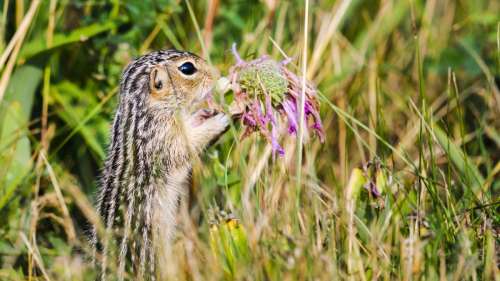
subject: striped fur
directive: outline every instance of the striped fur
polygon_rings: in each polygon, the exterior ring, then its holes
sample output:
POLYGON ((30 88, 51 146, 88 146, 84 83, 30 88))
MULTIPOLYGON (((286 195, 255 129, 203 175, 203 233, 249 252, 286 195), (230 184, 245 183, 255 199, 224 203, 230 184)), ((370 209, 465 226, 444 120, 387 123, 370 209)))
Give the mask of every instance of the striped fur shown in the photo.
POLYGON ((201 59, 191 53, 172 50, 154 52, 139 58, 129 64, 122 74, 119 102, 111 131, 111 140, 100 182, 97 209, 105 227, 105 233, 99 237, 95 228, 92 241, 95 249, 95 257, 99 253, 101 258, 96 260, 101 280, 108 280, 111 272, 121 280, 130 275, 133 280, 156 280, 158 276, 163 279, 165 274, 157 270, 158 263, 167 262, 167 249, 175 228, 175 219, 178 203, 186 188, 193 158, 226 129, 230 119, 221 113, 209 117, 200 124, 192 121, 200 117, 192 109, 211 87, 216 77, 212 68, 201 59), (169 90, 158 99, 152 98, 152 90, 150 84, 151 72, 154 67, 161 67, 167 71, 170 79, 169 90), (197 77, 185 77, 176 71, 176 64, 189 60, 195 62, 198 69, 197 77))

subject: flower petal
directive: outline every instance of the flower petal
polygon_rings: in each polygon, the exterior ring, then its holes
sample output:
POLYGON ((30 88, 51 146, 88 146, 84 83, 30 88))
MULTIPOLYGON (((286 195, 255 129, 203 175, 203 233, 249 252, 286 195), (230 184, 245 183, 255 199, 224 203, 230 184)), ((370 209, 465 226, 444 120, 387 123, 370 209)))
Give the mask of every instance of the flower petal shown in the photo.
POLYGON ((239 65, 244 64, 245 62, 241 57, 238 52, 236 47, 236 43, 233 43, 232 46, 231 51, 232 49, 233 56, 234 56, 236 60, 236 64, 239 65))
POLYGON ((298 127, 295 102, 290 99, 285 99, 282 104, 282 106, 287 116, 288 120, 288 133, 291 134, 296 134, 298 127))
POLYGON ((278 141, 278 136, 277 131, 275 126, 271 124, 272 127, 271 132, 271 143, 272 147, 273 155, 276 155, 276 151, 277 152, 279 156, 284 156, 284 150, 280 145, 278 141))

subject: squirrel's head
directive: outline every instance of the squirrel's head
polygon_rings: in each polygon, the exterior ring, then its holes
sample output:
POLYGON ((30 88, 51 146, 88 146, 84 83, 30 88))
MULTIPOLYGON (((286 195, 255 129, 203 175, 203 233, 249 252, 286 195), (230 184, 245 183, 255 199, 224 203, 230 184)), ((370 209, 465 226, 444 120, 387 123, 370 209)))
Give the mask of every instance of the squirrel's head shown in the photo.
POLYGON ((156 111, 171 112, 182 110, 192 112, 199 103, 207 97, 219 75, 218 71, 204 60, 196 55, 188 52, 173 50, 163 50, 150 53, 139 58, 130 63, 123 73, 121 84, 121 99, 129 100, 139 102, 156 111))

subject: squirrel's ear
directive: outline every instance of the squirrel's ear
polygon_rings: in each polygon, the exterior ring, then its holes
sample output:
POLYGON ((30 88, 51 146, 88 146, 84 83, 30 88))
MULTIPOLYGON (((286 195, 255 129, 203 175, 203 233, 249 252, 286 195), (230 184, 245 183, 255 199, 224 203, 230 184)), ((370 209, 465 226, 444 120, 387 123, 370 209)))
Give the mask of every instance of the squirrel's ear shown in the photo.
POLYGON ((150 77, 150 86, 151 94, 155 96, 160 96, 165 94, 166 93, 166 89, 168 84, 169 76, 167 72, 163 67, 157 66, 151 70, 150 77))

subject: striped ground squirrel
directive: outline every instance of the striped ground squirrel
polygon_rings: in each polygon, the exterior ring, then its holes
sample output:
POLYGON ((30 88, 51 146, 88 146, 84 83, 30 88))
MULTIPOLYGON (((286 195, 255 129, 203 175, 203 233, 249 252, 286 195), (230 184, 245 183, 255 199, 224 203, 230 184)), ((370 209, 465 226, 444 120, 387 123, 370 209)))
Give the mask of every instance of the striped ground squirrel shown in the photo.
POLYGON ((122 280, 127 276, 131 276, 133 280, 150 280, 163 279, 165 274, 158 265, 166 262, 166 253, 175 228, 175 220, 180 198, 187 190, 190 178, 192 161, 208 144, 222 134, 228 127, 230 119, 226 114, 198 108, 201 103, 208 95, 218 77, 218 72, 202 59, 191 53, 172 50, 154 52, 143 56, 131 62, 122 74, 118 107, 111 130, 111 139, 100 183, 100 190, 98 196, 98 211, 102 218, 105 230, 102 238, 94 229, 93 241, 101 280, 114 279, 122 280))

